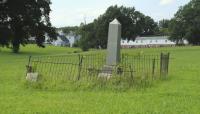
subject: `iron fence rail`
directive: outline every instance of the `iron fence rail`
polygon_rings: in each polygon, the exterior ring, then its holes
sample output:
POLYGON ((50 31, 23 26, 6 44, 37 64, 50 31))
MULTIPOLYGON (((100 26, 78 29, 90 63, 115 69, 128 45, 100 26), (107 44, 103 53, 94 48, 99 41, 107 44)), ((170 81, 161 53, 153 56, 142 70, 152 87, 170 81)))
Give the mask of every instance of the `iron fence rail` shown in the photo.
MULTIPOLYGON (((60 80, 64 81, 67 80, 79 80, 81 79, 86 80, 94 78, 97 78, 102 71, 104 66, 106 63, 106 56, 103 54, 70 54, 72 55, 52 56, 51 56, 29 57, 29 62, 27 66, 27 73, 31 73, 36 72, 45 80, 53 80, 51 81, 60 80)), ((119 76, 134 77, 134 79, 147 80, 153 80, 161 76, 162 75, 166 76, 168 72, 169 62, 169 54, 163 54, 163 53, 160 55, 140 55, 122 54, 121 57, 121 61, 119 65, 117 65, 113 71, 112 76, 119 76)))

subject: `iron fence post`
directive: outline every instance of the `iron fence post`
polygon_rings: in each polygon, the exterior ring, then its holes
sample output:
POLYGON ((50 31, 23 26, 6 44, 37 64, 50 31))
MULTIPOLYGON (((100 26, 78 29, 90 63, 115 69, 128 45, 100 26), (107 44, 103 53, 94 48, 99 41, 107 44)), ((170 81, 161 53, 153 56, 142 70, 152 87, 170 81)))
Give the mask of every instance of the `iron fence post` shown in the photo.
POLYGON ((83 56, 82 57, 79 53, 78 57, 79 55, 79 63, 78 74, 78 78, 76 79, 80 80, 80 77, 82 68, 83 56))

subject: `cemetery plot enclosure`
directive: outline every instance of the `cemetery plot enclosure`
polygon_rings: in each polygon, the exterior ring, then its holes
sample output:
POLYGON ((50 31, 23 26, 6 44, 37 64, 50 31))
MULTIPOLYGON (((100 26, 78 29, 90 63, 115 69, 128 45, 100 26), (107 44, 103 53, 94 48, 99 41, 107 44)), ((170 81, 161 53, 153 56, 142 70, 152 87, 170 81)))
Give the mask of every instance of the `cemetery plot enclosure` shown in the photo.
MULTIPOLYGON (((49 56, 31 57, 29 58, 29 62, 27 66, 27 73, 38 73, 39 77, 41 77, 43 81, 54 81, 59 80, 63 82, 68 81, 89 80, 98 79, 100 78, 99 74, 102 73, 104 65, 106 64, 106 56, 103 54, 69 54, 71 55, 53 56, 49 56)), ((169 63, 169 54, 153 55, 140 55, 122 54, 121 56, 121 60, 120 64, 116 66, 110 71, 108 72, 112 72, 112 74, 111 78, 114 77, 126 77, 134 81, 151 81, 158 78, 167 76, 169 63)))

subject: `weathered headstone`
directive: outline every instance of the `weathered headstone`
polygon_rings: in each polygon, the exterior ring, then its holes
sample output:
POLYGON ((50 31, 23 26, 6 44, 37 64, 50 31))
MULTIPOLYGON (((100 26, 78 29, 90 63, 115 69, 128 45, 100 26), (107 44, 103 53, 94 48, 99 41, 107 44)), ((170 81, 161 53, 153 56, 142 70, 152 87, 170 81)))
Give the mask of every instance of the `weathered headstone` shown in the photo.
POLYGON ((26 80, 32 82, 37 82, 38 78, 38 73, 27 73, 26 80))
POLYGON ((114 19, 109 25, 108 37, 107 54, 106 60, 106 64, 103 68, 101 73, 98 75, 101 77, 105 77, 110 78, 110 77, 112 74, 115 67, 120 61, 120 51, 121 45, 120 47, 121 35, 121 26, 120 22, 116 19, 114 19))

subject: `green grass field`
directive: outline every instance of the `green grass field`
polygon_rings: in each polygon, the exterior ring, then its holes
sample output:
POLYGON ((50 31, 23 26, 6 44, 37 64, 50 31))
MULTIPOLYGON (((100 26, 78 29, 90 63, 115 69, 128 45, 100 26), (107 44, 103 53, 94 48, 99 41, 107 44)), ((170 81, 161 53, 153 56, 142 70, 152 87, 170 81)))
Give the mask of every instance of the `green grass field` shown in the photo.
MULTIPOLYGON (((149 88, 139 89, 138 90, 132 89, 123 92, 119 91, 101 90, 85 90, 75 91, 71 90, 67 91, 43 90, 28 88, 24 85, 25 75, 26 70, 25 65, 27 64, 29 55, 56 55, 72 53, 76 51, 80 51, 79 49, 75 49, 54 47, 47 47, 45 50, 32 45, 22 48, 20 54, 13 54, 7 49, 0 48, 0 114, 72 114, 76 113, 91 114, 97 113, 98 114, 200 114, 200 47, 186 47, 168 48, 146 49, 127 49, 122 51, 126 53, 134 53, 157 54, 161 52, 170 52, 171 54, 170 73, 168 79, 163 81, 160 81, 149 88)), ((86 53, 98 53, 94 50, 86 53)))

